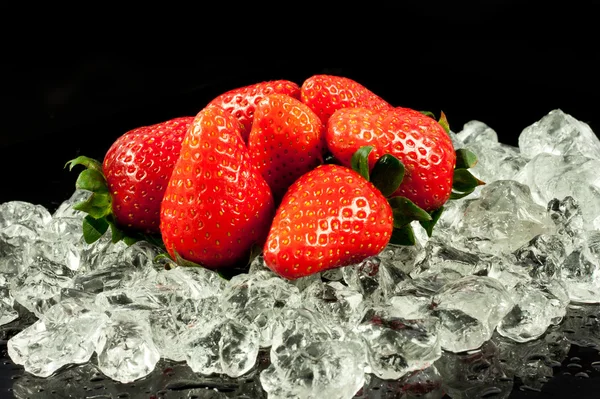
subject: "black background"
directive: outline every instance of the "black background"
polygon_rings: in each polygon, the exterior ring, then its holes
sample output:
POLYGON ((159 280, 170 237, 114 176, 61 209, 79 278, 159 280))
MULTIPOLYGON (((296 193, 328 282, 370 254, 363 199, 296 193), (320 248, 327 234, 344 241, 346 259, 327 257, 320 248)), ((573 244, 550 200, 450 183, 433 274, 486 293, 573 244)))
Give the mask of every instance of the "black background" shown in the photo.
POLYGON ((265 3, 238 5, 226 3, 204 7, 181 5, 161 6, 153 10, 99 7, 72 15, 55 9, 41 10, 36 14, 4 9, 6 28, 1 75, 0 171, 3 175, 0 201, 20 200, 43 204, 52 209, 73 192, 76 173, 64 169, 65 162, 82 154, 101 160, 111 143, 120 135, 133 128, 184 115, 195 115, 206 103, 223 91, 264 80, 287 79, 300 83, 315 73, 333 73, 353 78, 393 104, 447 114, 452 131, 459 132, 466 121, 477 119, 495 129, 503 143, 516 145, 520 131, 556 107, 589 124, 596 131, 600 131, 598 116, 600 69, 594 17, 594 1, 545 4, 523 1, 488 1, 483 4, 472 2, 375 2, 367 5, 332 2, 327 4, 291 3, 287 6, 265 3), (9 24, 14 19, 27 22, 9 24))
MULTIPOLYGON (((557 107, 590 125, 596 133, 600 132, 600 87, 597 33, 594 17, 598 1, 570 2, 487 1, 483 2, 393 2, 273 3, 177 4, 161 5, 152 10, 139 6, 131 9, 105 4, 90 5, 89 9, 47 10, 31 5, 31 10, 0 9, 4 24, 1 33, 5 43, 0 58, 0 202, 18 200, 41 204, 52 210, 72 194, 77 173, 64 169, 66 161, 83 154, 100 160, 113 141, 128 130, 183 115, 195 115, 211 99, 229 89, 270 79, 287 79, 299 83, 316 73, 333 73, 353 78, 395 105, 446 113, 452 130, 458 132, 470 120, 480 120, 496 130, 502 142, 516 146, 520 131, 557 107)), ((591 395, 600 385, 587 384, 591 395)), ((558 384, 554 390, 564 392, 567 386, 558 384)))

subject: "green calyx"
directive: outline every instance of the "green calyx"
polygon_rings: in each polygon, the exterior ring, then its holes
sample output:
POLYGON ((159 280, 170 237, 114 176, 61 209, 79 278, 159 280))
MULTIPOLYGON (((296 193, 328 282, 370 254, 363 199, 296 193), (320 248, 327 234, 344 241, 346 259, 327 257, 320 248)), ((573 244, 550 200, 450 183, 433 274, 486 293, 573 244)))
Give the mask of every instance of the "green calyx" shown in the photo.
MULTIPOLYGON (((444 112, 443 111, 440 113, 440 117, 437 121, 442 127, 448 135, 450 133, 450 129, 448 121, 444 112)), ((433 112, 429 111, 418 111, 421 113, 426 116, 430 117, 435 120, 435 116, 433 112)))
MULTIPOLYGON (((477 156, 472 152, 464 147, 460 149, 456 150, 456 163, 453 178, 453 185, 450 199, 458 199, 463 198, 473 192, 477 186, 485 184, 486 183, 474 177, 468 169, 474 167, 477 163, 477 156)), ((450 129, 448 121, 444 112, 440 112, 440 117, 437 121, 448 134, 450 134, 450 129)), ((421 113, 434 119, 435 119, 435 115, 429 111, 420 111, 421 113)))
POLYGON ((401 196, 391 196, 398 188, 403 181, 405 169, 403 163, 397 158, 390 154, 385 154, 378 159, 371 170, 369 170, 369 156, 374 147, 365 145, 355 152, 351 160, 351 168, 369 181, 387 198, 392 210, 394 218, 394 224, 390 243, 397 245, 415 245, 415 238, 411 223, 416 220, 422 225, 430 236, 434 226, 439 217, 441 210, 429 213, 406 198, 401 196))
POLYGON ((81 211, 87 214, 84 218, 82 226, 83 236, 86 243, 91 244, 95 242, 106 233, 106 231, 110 228, 112 236, 110 240, 114 243, 122 241, 129 245, 139 241, 144 240, 161 247, 163 246, 162 239, 140 233, 126 232, 117 225, 112 209, 112 200, 106 179, 103 173, 101 163, 94 159, 84 156, 80 156, 67 162, 65 165, 71 172, 75 166, 80 165, 85 168, 79 175, 75 184, 76 188, 82 190, 89 191, 91 194, 87 199, 74 205, 74 209, 81 211))
POLYGON ((468 169, 474 167, 477 163, 477 159, 476 155, 466 148, 456 150, 456 164, 453 176, 453 183, 452 192, 449 199, 460 199, 472 193, 476 188, 478 186, 485 184, 485 183, 474 176, 468 169))

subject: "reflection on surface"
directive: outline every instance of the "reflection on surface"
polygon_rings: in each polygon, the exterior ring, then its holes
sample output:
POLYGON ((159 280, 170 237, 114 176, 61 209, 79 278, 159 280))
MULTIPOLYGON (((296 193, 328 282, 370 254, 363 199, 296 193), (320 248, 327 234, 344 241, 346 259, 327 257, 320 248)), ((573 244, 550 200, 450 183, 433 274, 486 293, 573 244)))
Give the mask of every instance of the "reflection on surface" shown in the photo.
MULTIPOLYGON (((551 328, 539 339, 525 343, 517 343, 496 334, 479 349, 461 353, 443 352, 441 357, 431 366, 423 370, 413 372, 397 380, 384 380, 368 374, 363 387, 354 398, 423 398, 430 399, 448 397, 455 398, 509 398, 514 391, 549 392, 560 382, 563 386, 574 380, 600 380, 600 364, 597 360, 600 349, 600 305, 571 305, 562 323, 551 328)), ((57 397, 146 398, 267 398, 267 393, 261 388, 260 373, 269 366, 269 353, 265 349, 260 351, 254 366, 249 372, 237 378, 217 375, 205 376, 194 372, 183 362, 174 362, 161 359, 154 370, 146 377, 133 383, 123 384, 109 379, 99 371, 95 355, 88 363, 63 369, 49 378, 34 377, 12 362, 6 353, 6 340, 35 318, 24 318, 1 327, 2 363, 0 367, 0 378, 4 380, 2 389, 10 391, 19 399, 36 399, 57 397)))

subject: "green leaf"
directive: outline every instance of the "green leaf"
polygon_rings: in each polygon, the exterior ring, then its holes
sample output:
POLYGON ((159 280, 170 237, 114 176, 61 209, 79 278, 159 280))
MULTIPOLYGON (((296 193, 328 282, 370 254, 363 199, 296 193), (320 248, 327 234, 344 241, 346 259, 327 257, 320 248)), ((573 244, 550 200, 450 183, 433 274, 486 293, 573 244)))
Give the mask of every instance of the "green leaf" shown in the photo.
POLYGON ((452 191, 450 195, 449 199, 454 200, 460 199, 465 197, 472 193, 475 190, 473 189, 470 190, 465 192, 460 192, 452 191))
POLYGON ((96 170, 92 169, 86 169, 80 173, 76 181, 76 188, 89 191, 96 193, 108 193, 108 189, 106 181, 102 173, 96 170))
POLYGON ((94 159, 84 156, 80 156, 76 158, 67 162, 65 166, 66 168, 68 165, 70 172, 74 166, 78 165, 82 165, 87 169, 95 170, 102 173, 102 164, 98 161, 94 159))
POLYGON ((73 208, 86 213, 94 218, 98 219, 104 217, 112 212, 111 205, 111 198, 108 193, 102 194, 92 193, 87 200, 75 204, 73 208))
POLYGON ((377 160, 371 173, 370 181, 378 188, 385 197, 388 197, 396 191, 400 185, 403 179, 405 170, 404 166, 400 160, 391 154, 385 154, 377 160))
POLYGON ((374 148, 371 146, 363 146, 356 151, 353 155, 351 159, 351 168, 357 172, 361 175, 367 180, 369 180, 369 155, 374 148))
POLYGON ((450 129, 448 121, 444 112, 442 111, 439 119, 438 122, 443 128, 446 132, 448 134, 450 133, 450 129))
POLYGON ((456 164, 455 169, 466 169, 474 167, 478 161, 477 156, 472 152, 465 148, 456 150, 456 164))
POLYGON ((420 222, 433 220, 430 214, 405 197, 398 196, 387 199, 392 209, 394 218, 394 227, 401 228, 413 221, 416 220, 420 222))
POLYGON ((433 112, 429 111, 422 111, 424 110, 420 111, 419 112, 425 115, 434 119, 435 119, 435 116, 433 112))
POLYGON ((410 246, 415 244, 415 239, 414 232, 411 225, 408 224, 404 226, 399 228, 394 228, 389 242, 390 244, 397 245, 410 246))
POLYGON ((109 224, 105 218, 96 219, 88 215, 83 219, 82 230, 84 239, 87 244, 91 244, 95 242, 108 230, 109 224))
POLYGON ((485 184, 485 183, 473 176, 469 170, 460 168, 462 169, 455 169, 453 177, 453 189, 460 192, 466 192, 471 191, 478 186, 485 184))
POLYGON ((419 222, 422 227, 426 230, 428 237, 432 236, 434 226, 435 226, 439 219, 444 209, 442 205, 442 207, 430 212, 431 217, 431 221, 421 221, 419 222))

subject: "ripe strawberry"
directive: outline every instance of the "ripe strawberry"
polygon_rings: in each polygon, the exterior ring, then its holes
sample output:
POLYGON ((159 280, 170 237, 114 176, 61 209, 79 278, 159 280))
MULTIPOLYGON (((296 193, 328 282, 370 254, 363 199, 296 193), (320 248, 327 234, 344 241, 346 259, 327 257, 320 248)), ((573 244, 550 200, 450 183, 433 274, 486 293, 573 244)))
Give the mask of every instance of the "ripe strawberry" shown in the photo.
POLYGON ((234 116, 218 106, 207 106, 197 114, 182 144, 180 156, 176 163, 161 206, 160 227, 166 250, 175 259, 179 258, 213 269, 237 265, 248 257, 254 245, 262 247, 274 212, 274 201, 269 187, 264 179, 252 166, 250 156, 241 136, 239 124, 234 116))
POLYGON ((93 192, 88 200, 78 205, 78 209, 88 213, 84 223, 84 236, 87 242, 95 241, 112 225, 113 242, 125 238, 126 233, 133 241, 136 233, 159 234, 160 206, 167 184, 180 151, 182 140, 194 118, 190 116, 184 116, 147 126, 138 127, 125 133, 114 142, 106 153, 102 164, 95 160, 82 156, 66 163, 72 168, 79 164, 88 168, 80 174, 76 184, 77 188, 93 192))
POLYGON ((388 109, 393 107, 389 103, 359 83, 349 78, 332 75, 321 74, 311 76, 304 81, 300 90, 301 101, 308 105, 319 117, 325 125, 332 114, 338 109, 345 108, 363 107, 375 110, 388 109))
POLYGON ((393 217, 392 210, 386 199, 376 187, 356 172, 343 166, 331 164, 324 164, 306 173, 290 186, 275 214, 263 251, 264 261, 269 268, 284 278, 294 279, 329 269, 357 263, 366 258, 377 254, 389 243, 393 229, 393 217))
POLYGON ((272 94, 264 97, 256 106, 253 125, 248 138, 248 148, 254 165, 263 176, 271 188, 276 202, 280 200, 289 186, 299 177, 310 170, 323 163, 323 157, 325 149, 325 127, 313 111, 299 100, 283 94, 272 94))
POLYGON ((380 111, 363 108, 340 109, 332 115, 327 126, 326 137, 328 147, 334 157, 343 165, 350 165, 353 154, 362 147, 367 146, 374 147, 369 156, 369 168, 372 169, 376 161, 384 154, 391 154, 402 162, 405 169, 404 178, 399 187, 391 196, 401 196, 407 198, 424 210, 428 212, 438 209, 450 198, 453 186, 453 179, 456 162, 456 154, 451 139, 441 124, 429 116, 409 108, 399 107, 380 111))
POLYGON ((287 80, 271 80, 257 83, 230 90, 214 98, 208 105, 218 105, 236 117, 242 124, 244 128, 241 133, 243 139, 246 143, 252 125, 256 104, 266 95, 274 93, 279 93, 288 95, 300 100, 300 87, 294 82, 287 80))

